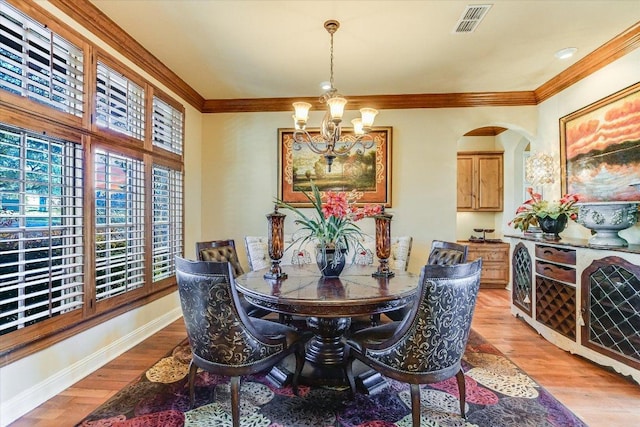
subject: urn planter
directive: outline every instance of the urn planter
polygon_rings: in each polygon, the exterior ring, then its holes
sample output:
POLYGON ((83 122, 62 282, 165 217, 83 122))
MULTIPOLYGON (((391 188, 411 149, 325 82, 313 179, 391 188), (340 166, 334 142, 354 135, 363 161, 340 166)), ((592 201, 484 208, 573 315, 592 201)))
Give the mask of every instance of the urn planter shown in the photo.
POLYGON ((587 202, 578 204, 579 208, 577 222, 596 233, 589 240, 589 246, 606 247, 624 247, 628 246, 628 242, 623 238, 618 235, 618 232, 631 227, 637 222, 639 202, 623 201, 618 202, 587 202))

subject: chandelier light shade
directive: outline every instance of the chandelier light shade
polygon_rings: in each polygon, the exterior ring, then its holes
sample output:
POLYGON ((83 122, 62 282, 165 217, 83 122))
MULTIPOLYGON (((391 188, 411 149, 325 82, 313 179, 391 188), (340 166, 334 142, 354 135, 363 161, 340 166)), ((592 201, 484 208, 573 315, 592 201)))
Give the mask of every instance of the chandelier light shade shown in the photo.
POLYGON ((293 102, 295 130, 293 137, 294 143, 293 148, 299 150, 306 145, 312 152, 325 156, 329 173, 334 159, 338 156, 348 155, 355 146, 361 146, 361 150, 373 148, 375 143, 369 134, 371 130, 378 111, 372 108, 360 108, 361 117, 351 121, 353 128, 353 135, 343 136, 341 130, 341 125, 346 105, 349 101, 339 94, 334 86, 333 65, 333 43, 334 34, 340 26, 339 22, 335 20, 329 20, 324 23, 324 27, 330 35, 330 76, 329 87, 320 98, 320 102, 326 104, 326 110, 325 115, 321 123, 319 136, 311 136, 306 129, 310 110, 312 105, 306 102, 293 102))

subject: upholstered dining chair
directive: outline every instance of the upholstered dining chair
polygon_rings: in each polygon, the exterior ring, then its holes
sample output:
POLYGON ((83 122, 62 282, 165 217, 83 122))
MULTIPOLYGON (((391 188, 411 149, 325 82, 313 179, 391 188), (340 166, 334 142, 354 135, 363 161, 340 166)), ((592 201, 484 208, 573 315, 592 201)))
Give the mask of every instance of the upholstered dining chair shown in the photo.
POLYGON ((437 240, 433 240, 430 253, 427 264, 450 265, 466 262, 468 253, 468 246, 459 243, 437 240))
POLYGON ((237 253, 234 239, 224 239, 222 240, 204 241, 196 242, 196 253, 198 260, 203 261, 229 262, 232 266, 235 277, 245 273, 240 263, 237 253))
POLYGON ((456 376, 460 399, 460 414, 465 418, 465 382, 461 364, 468 339, 479 289, 482 260, 478 259, 470 263, 451 265, 427 265, 422 268, 419 284, 418 300, 404 320, 364 329, 354 333, 347 341, 345 356, 347 360, 346 370, 352 393, 355 394, 356 390, 352 367, 353 361, 357 359, 387 377, 410 384, 411 405, 413 426, 420 427, 420 384, 439 382, 456 376))
MULTIPOLYGON (((198 260, 203 261, 229 262, 232 267, 234 278, 245 273, 239 261, 234 239, 225 239, 223 240, 217 240, 196 242, 196 252, 198 260)), ((248 315, 254 317, 263 317, 269 314, 271 311, 250 304, 241 294, 241 305, 248 315)))
MULTIPOLYGON (((290 234, 284 234, 284 250, 280 265, 295 265, 315 263, 315 245, 311 242, 306 242, 302 245, 294 242, 294 237, 290 234)), ((269 256, 268 239, 266 236, 245 236, 244 240, 250 269, 253 271, 262 269, 271 266, 271 261, 269 256)))
MULTIPOLYGON (((467 262, 468 246, 452 242, 437 240, 433 240, 427 264, 430 265, 452 265, 467 262)), ((408 307, 404 307, 384 314, 394 321, 402 320, 411 309, 408 307)), ((375 325, 379 323, 379 318, 377 323, 374 323, 374 317, 371 323, 375 325)))
POLYGON ((191 406, 193 406, 195 394, 194 382, 198 368, 216 374, 230 377, 232 420, 234 427, 239 426, 240 384, 243 376, 269 370, 287 356, 294 353, 296 360, 296 366, 292 381, 293 390, 296 395, 298 379, 304 365, 304 344, 309 335, 304 335, 285 325, 261 319, 250 318, 239 308, 240 298, 234 284, 233 268, 229 262, 190 261, 176 256, 176 271, 179 294, 183 316, 192 353, 192 360, 189 368, 188 383, 191 406))
MULTIPOLYGON (((409 263, 412 245, 413 240, 411 236, 392 236, 390 240, 391 248, 391 254, 388 260, 389 266, 392 269, 406 271, 409 263)), ((353 253, 353 264, 368 265, 377 264, 378 260, 376 253, 376 244, 374 236, 364 235, 359 240, 360 246, 356 248, 352 248, 353 253)))

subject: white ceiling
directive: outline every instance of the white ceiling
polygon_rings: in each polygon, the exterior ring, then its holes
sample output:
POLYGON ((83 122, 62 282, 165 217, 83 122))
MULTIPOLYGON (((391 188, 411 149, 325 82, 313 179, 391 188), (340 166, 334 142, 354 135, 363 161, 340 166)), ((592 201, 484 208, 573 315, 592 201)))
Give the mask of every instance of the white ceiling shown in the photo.
POLYGON ((419 1, 230 0, 90 0, 102 11, 206 99, 316 96, 321 93, 319 83, 329 79, 329 36, 322 24, 329 19, 337 19, 341 25, 334 37, 334 84, 344 96, 360 95, 481 92, 534 90, 575 62, 640 21, 640 0, 584 0, 580 1, 522 0, 464 1, 453 0, 419 1), (454 34, 453 29, 468 4, 493 4, 491 8, 474 33, 454 34), (569 60, 554 59, 554 52, 564 47, 578 47, 578 54, 569 60))

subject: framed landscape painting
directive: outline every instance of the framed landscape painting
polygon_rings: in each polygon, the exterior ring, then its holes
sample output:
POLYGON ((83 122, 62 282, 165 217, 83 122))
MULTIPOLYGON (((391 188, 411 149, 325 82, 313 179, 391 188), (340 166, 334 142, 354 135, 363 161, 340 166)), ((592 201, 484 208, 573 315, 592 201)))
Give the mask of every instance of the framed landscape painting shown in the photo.
POLYGON ((560 143, 562 188, 563 194, 572 193, 580 195, 580 199, 585 202, 600 201, 640 201, 640 195, 640 182, 640 82, 566 116, 560 119, 560 143))
MULTIPOLYGON (((293 138, 294 129, 278 129, 278 157, 279 173, 278 198, 297 207, 310 207, 311 205, 304 194, 310 192, 312 182, 322 191, 342 191, 351 193, 357 204, 381 204, 387 207, 391 207, 391 161, 392 127, 374 127, 369 133, 375 144, 370 149, 365 149, 358 143, 347 155, 335 157, 330 173, 324 156, 313 152, 306 144, 296 144, 293 138)), ((342 129, 342 139, 354 138, 352 129, 342 129)), ((319 137, 319 129, 307 130, 312 137, 319 137)))

